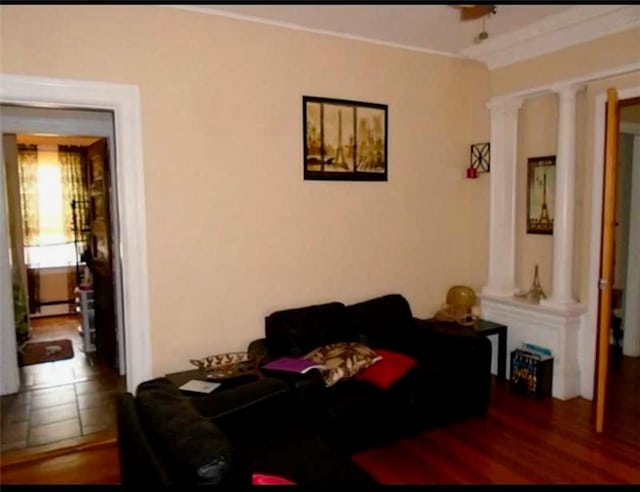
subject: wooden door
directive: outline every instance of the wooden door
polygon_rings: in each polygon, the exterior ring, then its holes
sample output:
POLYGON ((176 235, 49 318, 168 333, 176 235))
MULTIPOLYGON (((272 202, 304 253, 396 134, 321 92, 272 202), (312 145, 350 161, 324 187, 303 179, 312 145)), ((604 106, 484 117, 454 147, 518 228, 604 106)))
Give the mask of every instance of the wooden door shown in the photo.
POLYGON ((616 188, 616 170, 618 158, 618 139, 619 125, 617 91, 613 89, 607 89, 607 111, 604 171, 604 184, 600 270, 599 301, 598 343, 597 362, 596 419, 596 432, 602 432, 603 428, 610 344, 611 316, 611 300, 613 281, 613 274, 615 227, 616 188))
POLYGON ((90 237, 92 257, 91 269, 93 278, 94 300, 96 353, 99 359, 112 367, 117 367, 117 346, 114 301, 114 285, 113 262, 110 211, 110 177, 107 145, 105 139, 101 139, 87 148, 90 184, 89 188, 90 204, 90 237))

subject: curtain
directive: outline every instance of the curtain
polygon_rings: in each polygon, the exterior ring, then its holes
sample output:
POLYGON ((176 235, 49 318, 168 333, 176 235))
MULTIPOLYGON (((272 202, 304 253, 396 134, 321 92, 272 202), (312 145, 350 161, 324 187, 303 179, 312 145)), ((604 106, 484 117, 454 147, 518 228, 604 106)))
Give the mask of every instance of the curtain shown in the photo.
POLYGON ((63 195, 64 233, 66 242, 72 242, 77 239, 80 240, 84 238, 80 235, 76 238, 75 232, 86 229, 88 220, 87 213, 87 182, 85 168, 85 155, 83 149, 79 147, 67 146, 60 145, 58 148, 58 157, 61 167, 61 174, 63 195), (75 204, 76 217, 74 222, 73 204, 75 204))
MULTIPOLYGON (((20 182, 21 214, 22 218, 24 246, 38 246, 40 238, 39 204, 38 195, 38 163, 37 146, 20 144, 18 148, 18 174, 20 182)), ((33 314, 39 312, 40 297, 39 292, 39 273, 37 269, 29 268, 29 258, 27 254, 25 261, 27 265, 28 291, 28 301, 29 313, 33 314)))
POLYGON ((35 246, 39 244, 40 231, 39 216, 38 185, 38 158, 36 145, 24 145, 22 144, 18 146, 18 171, 20 184, 21 211, 23 226, 23 237, 25 246, 35 246))

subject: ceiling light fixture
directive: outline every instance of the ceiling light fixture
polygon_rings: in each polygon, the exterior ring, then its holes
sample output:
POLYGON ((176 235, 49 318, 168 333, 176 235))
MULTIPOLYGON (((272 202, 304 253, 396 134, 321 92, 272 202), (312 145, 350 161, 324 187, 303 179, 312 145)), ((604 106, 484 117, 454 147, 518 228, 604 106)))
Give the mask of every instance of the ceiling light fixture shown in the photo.
POLYGON ((487 39, 489 36, 489 35, 485 28, 485 24, 486 16, 483 16, 482 21, 482 31, 479 33, 478 38, 478 42, 480 42, 487 39))
POLYGON ((494 6, 490 6, 493 7, 491 10, 486 11, 486 12, 482 17, 482 31, 480 32, 475 40, 476 43, 479 43, 489 38, 489 34, 486 30, 486 21, 487 17, 496 13, 496 7, 494 6))

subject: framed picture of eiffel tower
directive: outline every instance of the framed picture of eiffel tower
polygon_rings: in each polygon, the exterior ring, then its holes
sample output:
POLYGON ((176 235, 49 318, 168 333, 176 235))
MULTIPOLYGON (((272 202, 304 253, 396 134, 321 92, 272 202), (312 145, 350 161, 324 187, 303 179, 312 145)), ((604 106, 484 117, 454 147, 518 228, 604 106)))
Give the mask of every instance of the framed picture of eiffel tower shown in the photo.
POLYGON ((553 234, 555 187, 555 168, 556 156, 545 156, 528 158, 527 206, 527 233, 532 234, 553 234))
POLYGON ((346 180, 369 181, 387 181, 387 105, 348 100, 324 98, 311 96, 303 96, 304 159, 303 164, 305 180, 346 180))

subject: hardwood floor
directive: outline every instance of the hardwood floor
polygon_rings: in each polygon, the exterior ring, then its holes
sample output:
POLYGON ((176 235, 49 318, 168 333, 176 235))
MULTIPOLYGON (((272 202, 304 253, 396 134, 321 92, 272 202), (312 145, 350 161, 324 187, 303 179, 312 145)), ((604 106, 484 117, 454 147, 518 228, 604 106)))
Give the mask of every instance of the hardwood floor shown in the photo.
POLYGON ((506 383, 494 383, 491 406, 486 418, 476 418, 426 432, 414 438, 399 441, 388 447, 365 451, 354 456, 354 460, 366 469, 381 482, 387 484, 640 484, 640 358, 620 357, 611 366, 604 432, 600 435, 595 432, 595 406, 593 402, 580 398, 563 401, 551 398, 533 399, 510 392, 506 383))
POLYGON ((58 443, 3 454, 1 463, 0 484, 5 485, 34 485, 67 484, 75 485, 84 484, 119 484, 120 480, 119 463, 119 455, 117 451, 116 436, 114 430, 76 438, 65 441, 64 448, 58 443))
POLYGON ((626 357, 617 352, 611 354, 609 370, 610 371, 608 389, 608 395, 605 406, 604 433, 609 436, 613 436, 617 439, 631 446, 640 446, 640 357, 626 357))
MULTIPOLYGON (((388 447, 369 450, 354 456, 354 461, 364 464, 379 481, 388 484, 640 484, 639 398, 640 360, 625 357, 612 366, 607 418, 604 433, 599 435, 594 432, 594 403, 580 398, 564 401, 549 398, 536 400, 509 392, 507 383, 494 383, 489 415, 426 432, 411 439, 399 441, 388 447)), ((10 453, 3 455, 0 478, 1 484, 71 484, 92 483, 115 484, 119 483, 118 456, 115 436, 103 435, 96 445, 84 444, 34 460, 11 459, 10 453)))

